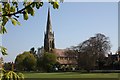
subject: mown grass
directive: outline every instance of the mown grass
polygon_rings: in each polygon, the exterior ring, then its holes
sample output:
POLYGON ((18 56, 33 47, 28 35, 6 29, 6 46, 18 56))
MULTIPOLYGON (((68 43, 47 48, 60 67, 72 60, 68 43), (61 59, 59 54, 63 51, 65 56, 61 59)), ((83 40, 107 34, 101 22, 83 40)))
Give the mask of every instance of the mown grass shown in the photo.
POLYGON ((110 78, 117 78, 120 76, 117 74, 120 74, 120 73, 83 73, 71 72, 63 72, 59 73, 24 73, 26 79, 27 78, 107 78, 105 79, 110 78))

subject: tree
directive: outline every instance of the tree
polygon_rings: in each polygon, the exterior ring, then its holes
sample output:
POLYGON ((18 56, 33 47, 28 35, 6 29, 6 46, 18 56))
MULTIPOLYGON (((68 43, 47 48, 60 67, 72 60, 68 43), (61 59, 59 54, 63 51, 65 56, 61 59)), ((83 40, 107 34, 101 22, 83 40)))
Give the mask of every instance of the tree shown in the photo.
POLYGON ((43 70, 49 72, 53 71, 55 67, 54 65, 55 65, 57 61, 56 62, 56 58, 55 54, 51 53, 44 53, 42 57, 41 56, 41 60, 42 64, 41 62, 42 66, 41 64, 43 70))
POLYGON ((120 70, 120 61, 114 61, 113 64, 114 69, 116 70, 120 70))
POLYGON ((27 55, 23 61, 23 65, 26 69, 27 71, 34 70, 35 70, 36 66, 36 61, 37 61, 33 54, 29 54, 28 57, 27 55))
POLYGON ((30 53, 35 54, 36 54, 36 51, 34 47, 33 46, 30 50, 30 53))
POLYGON ((29 52, 34 55, 34 57, 38 58, 37 57, 36 51, 37 52, 34 47, 32 47, 29 52))
POLYGON ((109 38, 102 34, 99 33, 94 36, 96 37, 91 37, 87 40, 83 42, 83 43, 79 45, 80 49, 81 56, 83 54, 84 54, 86 58, 86 66, 89 66, 88 70, 94 68, 92 67, 96 66, 96 61, 100 61, 99 62, 103 60, 105 58, 105 54, 109 54, 107 53, 109 52, 111 47, 110 48, 110 43, 109 38))
POLYGON ((17 70, 26 70, 27 71, 34 70, 36 66, 36 61, 37 61, 33 54, 32 54, 29 52, 24 52, 24 53, 17 56, 15 60, 15 65, 17 70))
POLYGON ((10 62, 6 63, 4 63, 4 69, 7 70, 11 70, 12 69, 11 65, 12 67, 12 63, 10 62))
POLYGON ((103 59, 104 61, 105 55, 106 54, 108 54, 110 50, 111 47, 110 44, 109 38, 102 34, 99 33, 94 36, 96 37, 91 37, 87 40, 80 44, 76 47, 75 48, 74 50, 78 52, 78 66, 85 69, 89 71, 90 69, 94 69, 94 68, 97 64, 96 63, 97 61, 102 62, 103 59))

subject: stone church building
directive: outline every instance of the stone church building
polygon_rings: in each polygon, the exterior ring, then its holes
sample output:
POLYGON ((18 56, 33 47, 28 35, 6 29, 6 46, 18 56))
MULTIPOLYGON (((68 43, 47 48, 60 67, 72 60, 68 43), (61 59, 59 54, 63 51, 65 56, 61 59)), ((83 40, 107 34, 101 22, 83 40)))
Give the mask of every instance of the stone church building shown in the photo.
POLYGON ((57 60, 60 64, 65 66, 72 65, 77 65, 77 62, 75 56, 69 56, 65 54, 65 51, 68 49, 57 49, 55 46, 55 39, 54 32, 52 30, 52 26, 50 13, 50 9, 49 7, 48 12, 47 19, 46 30, 44 34, 44 47, 43 48, 44 52, 46 52, 54 54, 57 56, 57 60))
POLYGON ((50 16, 50 9, 48 9, 48 15, 46 28, 46 32, 44 34, 44 48, 45 52, 50 52, 54 49, 55 49, 54 35, 54 32, 52 32, 52 26, 50 16))

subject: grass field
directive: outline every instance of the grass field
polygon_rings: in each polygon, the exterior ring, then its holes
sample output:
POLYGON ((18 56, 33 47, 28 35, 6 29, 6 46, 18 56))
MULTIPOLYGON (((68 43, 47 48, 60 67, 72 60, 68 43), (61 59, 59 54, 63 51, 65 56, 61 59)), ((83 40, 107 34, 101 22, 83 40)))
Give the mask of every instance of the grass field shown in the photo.
POLYGON ((105 80, 108 78, 115 78, 119 80, 118 78, 119 76, 120 78, 119 74, 120 76, 120 73, 84 73, 70 72, 64 72, 60 73, 24 73, 26 79, 27 78, 90 78, 94 79, 97 78, 95 79, 101 78, 105 78, 105 80))

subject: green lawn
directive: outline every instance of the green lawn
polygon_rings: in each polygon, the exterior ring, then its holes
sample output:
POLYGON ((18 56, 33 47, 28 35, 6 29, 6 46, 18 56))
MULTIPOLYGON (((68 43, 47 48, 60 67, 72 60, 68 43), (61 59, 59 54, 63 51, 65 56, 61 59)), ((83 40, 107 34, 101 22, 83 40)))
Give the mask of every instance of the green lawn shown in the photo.
POLYGON ((120 73, 84 73, 70 72, 63 72, 61 73, 24 73, 26 79, 27 78, 107 78, 105 79, 110 78, 118 78, 118 74, 120 74, 120 73))

